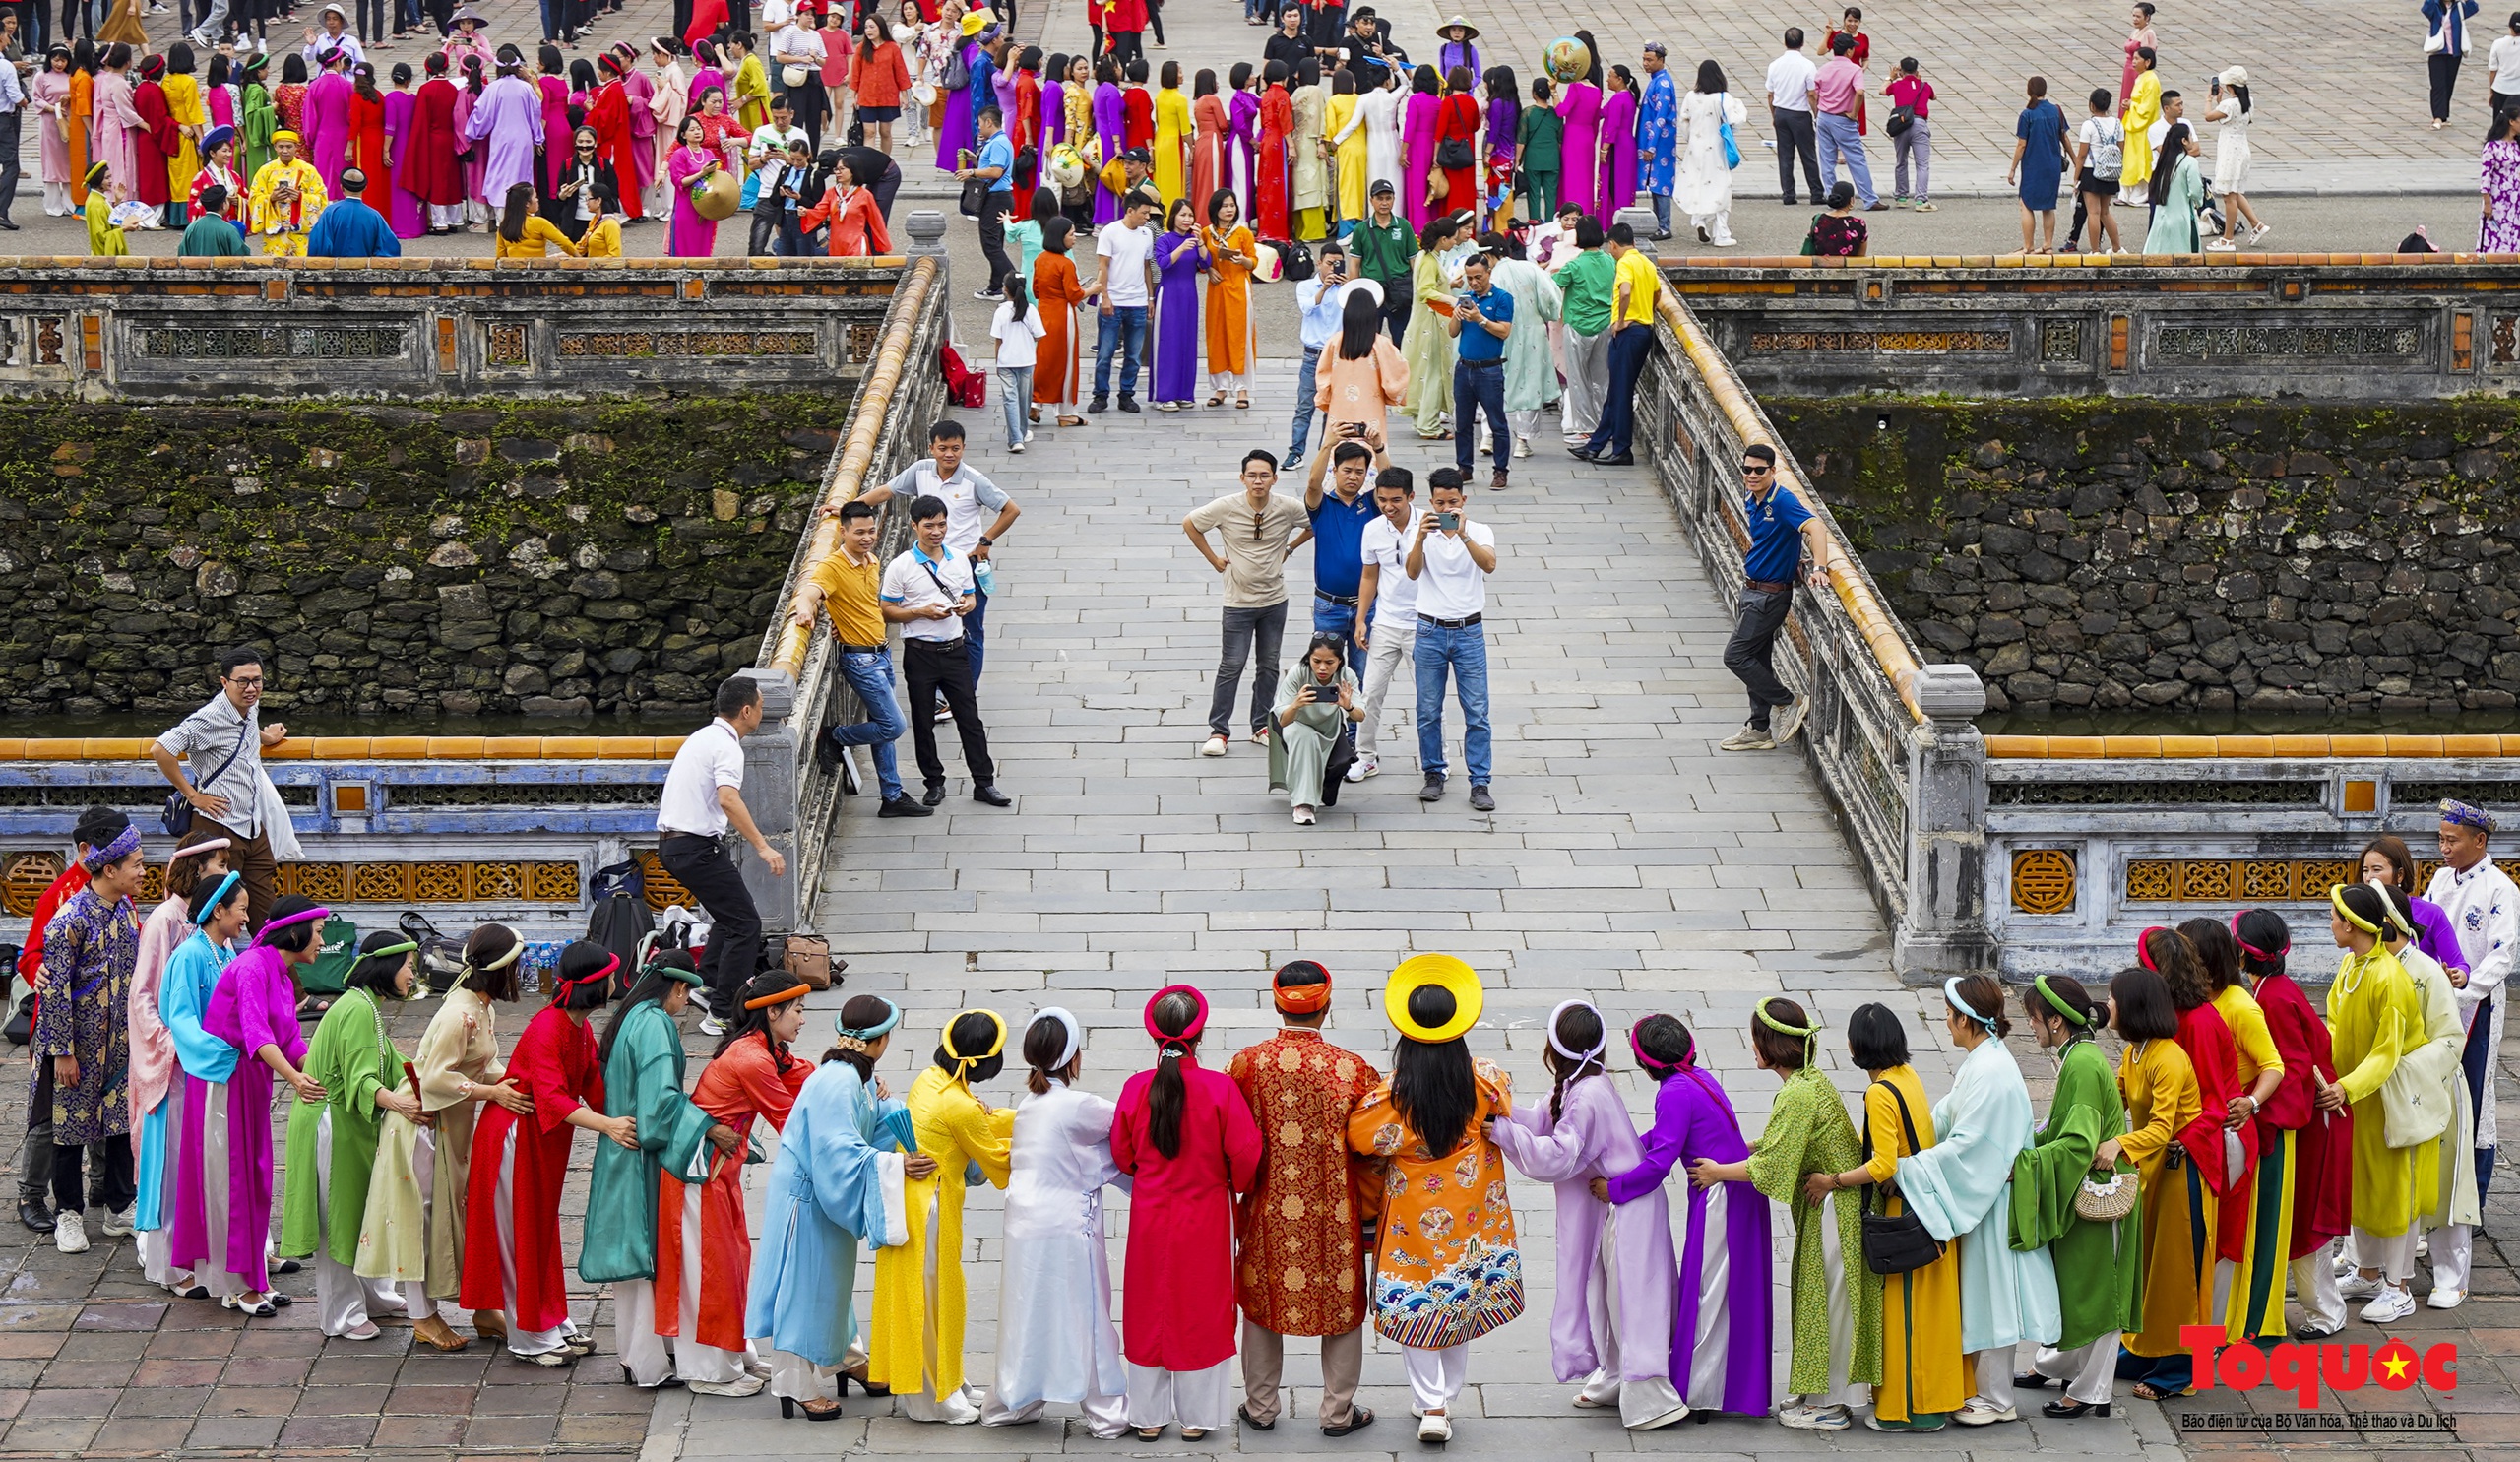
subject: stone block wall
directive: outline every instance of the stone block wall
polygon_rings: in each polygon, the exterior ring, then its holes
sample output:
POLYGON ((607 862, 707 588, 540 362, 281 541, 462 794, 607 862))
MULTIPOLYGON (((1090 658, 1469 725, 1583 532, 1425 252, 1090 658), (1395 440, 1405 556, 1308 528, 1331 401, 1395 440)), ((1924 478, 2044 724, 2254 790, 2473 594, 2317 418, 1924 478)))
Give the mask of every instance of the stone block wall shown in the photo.
POLYGON ((849 406, 847 396, 791 394, 412 407, 318 405, 272 409, 47 404, 0 405, 0 708, 13 717, 190 709, 211 689, 210 661, 227 645, 252 645, 273 658, 270 713, 668 711, 697 707, 724 674, 750 664, 849 406))
POLYGON ((2509 407, 2448 403, 2397 409, 2080 400, 1974 404, 1912 400, 1823 401, 1766 399, 1764 404, 1910 629, 1931 652, 1967 662, 1984 676, 1991 709, 2035 715, 2123 711, 2452 713, 2512 708, 2520 694, 2519 468, 2508 440, 2516 422, 2509 407))

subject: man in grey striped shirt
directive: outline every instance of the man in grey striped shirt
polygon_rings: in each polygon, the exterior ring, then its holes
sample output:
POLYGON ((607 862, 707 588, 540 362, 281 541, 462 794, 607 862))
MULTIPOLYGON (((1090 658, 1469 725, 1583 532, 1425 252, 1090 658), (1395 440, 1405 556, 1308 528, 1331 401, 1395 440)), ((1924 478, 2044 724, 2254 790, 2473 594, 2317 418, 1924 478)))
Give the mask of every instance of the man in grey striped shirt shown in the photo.
POLYGON ((258 931, 277 893, 277 865, 259 804, 263 780, 260 753, 287 737, 284 724, 260 725, 258 705, 267 685, 261 656, 247 648, 225 652, 220 663, 221 693, 154 741, 152 756, 163 776, 195 810, 191 841, 223 836, 230 840, 229 861, 248 891, 249 926, 258 931))

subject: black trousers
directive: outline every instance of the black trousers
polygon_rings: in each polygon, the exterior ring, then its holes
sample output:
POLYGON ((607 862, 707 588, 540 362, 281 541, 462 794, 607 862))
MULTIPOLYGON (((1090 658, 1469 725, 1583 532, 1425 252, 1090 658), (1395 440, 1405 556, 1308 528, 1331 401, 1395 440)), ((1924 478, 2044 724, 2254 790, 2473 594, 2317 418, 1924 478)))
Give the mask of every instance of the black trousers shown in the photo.
POLYGON ((2449 120, 2452 96, 2463 56, 2436 52, 2427 57, 2430 87, 2429 96, 2431 116, 2436 120, 2449 120))
POLYGON ((903 672, 916 758, 926 788, 941 789, 947 780, 938 747, 932 706, 940 693, 951 712, 974 787, 994 785, 994 766, 973 689, 967 639, 945 642, 906 637, 903 643, 903 672))
POLYGON ((1750 705, 1749 725, 1762 731, 1769 730, 1772 708, 1793 703, 1793 695, 1773 671, 1772 647, 1791 610, 1791 592, 1769 592, 1744 589, 1736 604, 1736 622, 1724 654, 1724 664, 1748 689, 1750 705))
POLYGON ((1815 123, 1810 110, 1791 110, 1771 107, 1771 115, 1777 141, 1777 154, 1783 202, 1789 205, 1796 203, 1795 159, 1798 156, 1810 198, 1814 203, 1825 202, 1826 192, 1820 177, 1817 160, 1815 123))
POLYGON ((984 194, 977 220, 979 246, 989 269, 988 289, 993 292, 1002 290, 1007 279, 1015 274, 1017 266, 1005 249, 1006 222, 1013 195, 1010 191, 991 191, 984 194))
POLYGON ((18 190, 22 169, 19 156, 23 111, 12 111, 0 116, 0 221, 8 221, 10 208, 18 190))
POLYGON ((51 1151, 51 1190, 57 1212, 83 1212, 92 1206, 118 1213, 130 1208, 136 1197, 131 1140, 128 1135, 114 1135, 101 1142, 85 1145, 55 1145, 51 1151), (86 1182, 82 1181, 83 1161, 87 1172, 86 1182))
POLYGON ((722 839, 675 837, 660 843, 661 863, 701 903, 713 925, 698 969, 709 992, 709 1004, 722 1019, 729 1019, 740 1010, 739 990, 759 970, 763 945, 763 921, 722 839))
POLYGON ((1382 314, 1393 342, 1397 345, 1403 342, 1414 310, 1410 280, 1405 277, 1395 280, 1380 281, 1383 291, 1382 314))
POLYGON ((42 1202, 50 1188, 52 1170, 52 1063, 48 1060, 36 1060, 27 1112, 27 1124, 20 1169, 20 1194, 22 1202, 42 1202))

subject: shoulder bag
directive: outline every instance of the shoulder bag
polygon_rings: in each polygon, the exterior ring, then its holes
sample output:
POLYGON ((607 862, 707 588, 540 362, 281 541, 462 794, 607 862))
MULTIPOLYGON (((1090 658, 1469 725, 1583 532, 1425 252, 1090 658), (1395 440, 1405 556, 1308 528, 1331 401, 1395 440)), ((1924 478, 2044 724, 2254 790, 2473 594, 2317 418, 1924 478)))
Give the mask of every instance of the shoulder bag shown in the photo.
POLYGON ((1742 161, 1733 125, 1729 115, 1730 98, 1728 94, 1721 94, 1718 98, 1717 109, 1719 120, 1719 134, 1728 170, 1738 168, 1742 161))
MULTIPOLYGON (((1881 1184, 1867 1184, 1861 1230, 1861 1243, 1865 1265, 1873 1273, 1885 1275, 1907 1273, 1926 1266, 1942 1256, 1945 1245, 1935 1239, 1912 1210, 1894 1216, 1874 1211, 1874 1200, 1881 1184)), ((1891 1083, 1884 1081, 1873 1084, 1890 1088, 1898 1105, 1910 1151, 1919 1150, 1918 1136, 1903 1094, 1891 1083)), ((1863 1149, 1867 1164, 1871 1158, 1870 1124, 1867 1118, 1863 1149)))
MULTIPOLYGON (((161 810, 161 827, 168 836, 180 838, 189 832, 195 820, 195 810, 182 792, 174 792, 165 797, 161 810)), ((240 721, 237 740, 224 760, 205 778, 195 780, 195 789, 200 790, 216 782, 240 755, 245 737, 254 729, 251 721, 240 721)))

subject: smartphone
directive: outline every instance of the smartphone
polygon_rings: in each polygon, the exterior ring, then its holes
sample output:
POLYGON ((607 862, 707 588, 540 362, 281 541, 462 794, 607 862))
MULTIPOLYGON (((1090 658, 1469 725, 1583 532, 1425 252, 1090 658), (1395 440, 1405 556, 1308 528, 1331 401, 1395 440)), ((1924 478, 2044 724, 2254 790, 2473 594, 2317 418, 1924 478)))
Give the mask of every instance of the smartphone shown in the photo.
POLYGON ((1366 427, 1364 423, 1353 421, 1342 424, 1341 435, 1350 438, 1361 438, 1365 435, 1366 427))
POLYGON ((1437 529, 1443 532, 1458 532, 1462 525, 1462 515, 1454 511, 1437 514, 1437 529))

